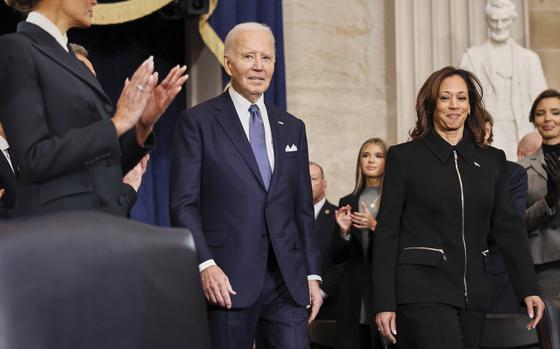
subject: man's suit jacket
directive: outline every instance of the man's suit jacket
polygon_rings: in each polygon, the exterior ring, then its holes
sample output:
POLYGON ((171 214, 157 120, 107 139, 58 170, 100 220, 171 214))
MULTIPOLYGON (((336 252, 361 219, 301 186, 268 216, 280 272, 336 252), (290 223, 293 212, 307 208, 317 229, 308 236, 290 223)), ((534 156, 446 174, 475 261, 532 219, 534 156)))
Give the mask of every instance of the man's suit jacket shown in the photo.
POLYGON ((0 153, 0 188, 4 189, 5 193, 0 202, 0 217, 5 217, 3 216, 9 215, 10 210, 12 210, 14 206, 16 197, 17 185, 17 179, 8 161, 4 155, 0 153))
MULTIPOLYGON (((487 262, 487 268, 491 275, 492 279, 492 302, 489 309, 489 313, 519 313, 524 310, 520 305, 519 301, 516 297, 509 277, 507 271, 501 251, 491 238, 488 245, 490 253, 487 262)), ((521 217, 524 217, 527 200, 528 185, 527 174, 524 168, 515 162, 507 161, 506 165, 508 172, 508 186, 515 208, 521 217)))
POLYGON ((16 211, 17 215, 69 209, 87 209, 104 211, 124 215, 127 211, 118 202, 122 184, 122 173, 132 168, 146 152, 146 148, 139 146, 133 130, 118 138, 113 124, 110 119, 114 111, 111 102, 92 73, 71 53, 66 52, 52 36, 34 24, 23 22, 18 25, 18 32, 0 37, 0 118, 20 172, 16 211))
POLYGON ((542 166, 544 163, 544 155, 541 147, 536 153, 527 157, 519 162, 527 171, 528 181, 528 193, 527 208, 525 214, 525 222, 529 237, 529 247, 535 264, 542 264, 560 260, 560 234, 558 224, 560 217, 559 205, 557 204, 550 210, 545 199, 547 191, 547 176, 546 172, 542 166))
POLYGON ((263 184, 254 155, 228 92, 221 95, 182 113, 179 119, 171 156, 170 199, 171 222, 173 226, 186 227, 192 231, 201 263, 212 258, 224 271, 237 294, 232 298, 233 306, 239 308, 248 306, 255 302, 263 285, 268 253, 274 253, 288 289, 295 301, 302 305, 309 303, 307 275, 319 274, 319 251, 314 234, 314 219, 308 163, 307 141, 303 122, 271 105, 266 104, 270 124, 274 149, 274 169, 268 192, 263 184))
POLYGON ((322 277, 321 289, 328 295, 324 302, 317 317, 318 320, 335 320, 337 301, 341 274, 343 270, 343 264, 335 264, 330 254, 330 248, 334 233, 338 235, 338 226, 336 222, 335 214, 336 206, 326 200, 315 220, 315 232, 320 249, 322 277))

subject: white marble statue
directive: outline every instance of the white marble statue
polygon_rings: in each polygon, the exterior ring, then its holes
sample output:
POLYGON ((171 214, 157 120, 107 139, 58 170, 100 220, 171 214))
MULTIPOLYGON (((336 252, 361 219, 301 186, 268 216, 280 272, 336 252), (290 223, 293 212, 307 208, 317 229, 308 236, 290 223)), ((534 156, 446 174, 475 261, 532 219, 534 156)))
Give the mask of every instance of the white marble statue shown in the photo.
POLYGON ((489 30, 489 40, 482 45, 469 48, 463 55, 460 66, 473 72, 481 81, 484 92, 483 100, 487 109, 494 118, 494 139, 493 146, 504 150, 508 159, 515 161, 517 144, 524 135, 534 130, 533 126, 529 121, 529 112, 533 101, 539 93, 548 88, 546 83, 539 57, 535 53, 521 46, 512 39, 510 33, 511 26, 517 15, 515 5, 509 0, 488 0, 486 4, 486 18, 489 30))

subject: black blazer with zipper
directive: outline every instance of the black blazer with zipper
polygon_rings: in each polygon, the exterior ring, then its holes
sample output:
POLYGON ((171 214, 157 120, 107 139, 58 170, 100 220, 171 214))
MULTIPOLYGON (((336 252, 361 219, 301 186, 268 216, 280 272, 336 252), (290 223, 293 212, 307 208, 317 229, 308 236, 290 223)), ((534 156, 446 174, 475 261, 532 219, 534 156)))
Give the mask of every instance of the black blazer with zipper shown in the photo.
POLYGON ((491 147, 480 148, 474 141, 469 131, 465 130, 462 140, 454 147, 445 141, 432 128, 425 137, 395 146, 390 148, 387 155, 385 176, 376 232, 373 257, 374 312, 395 311, 399 304, 426 302, 445 303, 459 308, 487 310, 491 299, 490 275, 485 266, 487 251, 487 236, 492 232, 495 241, 502 251, 505 263, 517 296, 520 302, 524 297, 537 294, 537 284, 522 218, 517 213, 507 186, 508 176, 504 152, 491 147))
MULTIPOLYGON (((96 210, 125 215, 128 209, 119 202, 122 186, 122 173, 132 168, 148 150, 137 144, 134 130, 128 132, 119 138, 110 119, 114 112, 111 101, 91 72, 71 53, 66 52, 52 36, 34 24, 23 22, 18 25, 18 32, 0 37, 0 118, 20 172, 15 215, 21 215, 69 209, 83 209, 96 210)), ((146 144, 150 144, 154 141, 151 136, 146 144)))

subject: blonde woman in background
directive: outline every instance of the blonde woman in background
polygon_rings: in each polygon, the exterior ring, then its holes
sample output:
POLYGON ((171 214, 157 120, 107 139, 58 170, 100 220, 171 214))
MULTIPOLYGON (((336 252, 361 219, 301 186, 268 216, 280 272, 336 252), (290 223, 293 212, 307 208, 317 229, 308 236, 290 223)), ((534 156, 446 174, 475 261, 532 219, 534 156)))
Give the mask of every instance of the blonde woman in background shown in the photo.
POLYGON ((335 263, 345 263, 345 268, 341 278, 337 311, 337 343, 336 348, 381 348, 380 337, 372 327, 373 314, 371 310, 372 284, 372 274, 371 270, 372 256, 372 238, 377 224, 376 217, 381 196, 381 188, 385 167, 385 156, 387 149, 386 143, 378 138, 370 138, 363 143, 359 151, 356 166, 356 177, 354 191, 340 200, 339 208, 336 212, 339 234, 335 234, 331 247, 331 254, 335 263))

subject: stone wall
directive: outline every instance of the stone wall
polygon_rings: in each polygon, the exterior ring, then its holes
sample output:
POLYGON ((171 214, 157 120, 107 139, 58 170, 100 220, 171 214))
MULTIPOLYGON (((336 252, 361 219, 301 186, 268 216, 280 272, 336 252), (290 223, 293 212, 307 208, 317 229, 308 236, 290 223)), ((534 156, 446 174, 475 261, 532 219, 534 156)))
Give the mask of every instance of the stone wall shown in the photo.
POLYGON ((553 88, 560 89, 560 0, 529 0, 529 11, 530 43, 531 49, 535 51, 540 57, 549 87, 553 88))
MULTIPOLYGON (((387 77, 384 1, 360 0, 334 1, 312 0, 284 0, 284 31, 288 110, 306 123, 309 146, 310 159, 322 165, 329 183, 328 198, 335 203, 353 189, 356 158, 359 147, 364 140, 370 137, 388 138, 391 126, 388 122, 387 101, 388 90, 387 77)), ((392 135, 388 141, 396 141, 392 135)))

